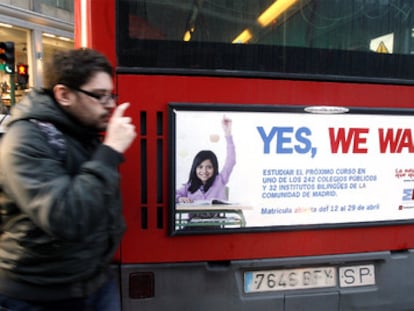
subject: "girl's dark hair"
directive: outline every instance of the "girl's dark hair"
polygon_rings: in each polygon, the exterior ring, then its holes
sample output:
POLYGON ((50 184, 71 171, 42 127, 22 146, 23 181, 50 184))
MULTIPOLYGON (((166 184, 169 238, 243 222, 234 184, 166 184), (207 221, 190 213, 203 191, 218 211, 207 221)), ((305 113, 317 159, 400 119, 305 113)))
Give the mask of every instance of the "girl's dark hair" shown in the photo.
POLYGON ((108 59, 101 53, 93 49, 84 48, 74 49, 55 52, 52 57, 46 62, 44 84, 44 88, 51 91, 56 84, 63 84, 69 87, 79 88, 85 84, 98 72, 103 72, 108 73, 111 77, 113 74, 113 68, 108 59))
POLYGON ((195 157, 190 171, 189 178, 188 182, 190 185, 188 189, 192 194, 199 189, 202 184, 201 180, 197 177, 196 173, 196 169, 202 162, 206 160, 210 160, 213 166, 214 171, 212 177, 208 180, 204 186, 204 191, 207 191, 211 186, 215 179, 217 175, 219 170, 218 161, 216 156, 213 151, 207 150, 203 150, 198 152, 195 157))

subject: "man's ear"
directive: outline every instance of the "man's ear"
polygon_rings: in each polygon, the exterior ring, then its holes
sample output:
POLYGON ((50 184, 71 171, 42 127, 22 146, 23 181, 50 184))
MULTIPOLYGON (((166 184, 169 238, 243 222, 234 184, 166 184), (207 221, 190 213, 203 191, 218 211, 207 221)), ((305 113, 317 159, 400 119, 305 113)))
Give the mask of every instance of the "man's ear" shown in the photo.
POLYGON ((53 90, 54 96, 57 102, 64 107, 68 107, 72 105, 74 93, 66 86, 62 84, 58 84, 54 86, 53 90))

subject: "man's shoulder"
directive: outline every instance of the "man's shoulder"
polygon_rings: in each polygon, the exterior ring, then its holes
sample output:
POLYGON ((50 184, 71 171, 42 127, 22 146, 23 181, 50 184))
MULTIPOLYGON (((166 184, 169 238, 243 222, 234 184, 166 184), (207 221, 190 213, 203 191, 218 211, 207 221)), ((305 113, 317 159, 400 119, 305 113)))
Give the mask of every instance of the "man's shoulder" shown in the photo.
POLYGON ((36 124, 40 129, 42 132, 46 137, 49 144, 57 155, 58 155, 60 159, 64 159, 66 155, 66 144, 65 139, 63 134, 53 123, 34 119, 30 119, 31 122, 36 124))
POLYGON ((17 120, 8 126, 6 133, 2 136, 2 146, 6 145, 10 149, 18 148, 23 151, 31 150, 34 148, 41 149, 46 145, 50 146, 61 155, 66 152, 66 147, 63 133, 52 123, 34 119, 20 119, 22 120, 17 120))

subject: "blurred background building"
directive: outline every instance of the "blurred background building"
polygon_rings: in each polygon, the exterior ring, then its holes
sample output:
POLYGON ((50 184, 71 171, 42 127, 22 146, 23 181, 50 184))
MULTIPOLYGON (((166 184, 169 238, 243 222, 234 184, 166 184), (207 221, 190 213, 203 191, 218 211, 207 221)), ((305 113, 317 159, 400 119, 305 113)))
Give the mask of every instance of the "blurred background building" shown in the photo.
MULTIPOLYGON (((16 71, 19 69, 27 69, 27 84, 19 83, 16 72, 15 76, 16 102, 25 90, 31 87, 39 87, 43 86, 43 76, 48 73, 43 72, 43 68, 44 60, 56 50, 69 49, 74 46, 74 0, 0 0, 0 42, 14 42, 15 48, 15 57, 16 71)), ((3 68, 0 72, 0 91, 2 95, 3 102, 7 101, 11 82, 10 75, 6 73, 3 68)))

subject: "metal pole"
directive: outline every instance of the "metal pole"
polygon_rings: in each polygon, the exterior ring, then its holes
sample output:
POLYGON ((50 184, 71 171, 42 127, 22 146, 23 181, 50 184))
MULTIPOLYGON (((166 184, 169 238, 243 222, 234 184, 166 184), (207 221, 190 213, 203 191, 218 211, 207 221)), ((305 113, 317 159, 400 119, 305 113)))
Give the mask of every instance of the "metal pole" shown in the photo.
POLYGON ((15 78, 14 80, 15 75, 16 74, 12 73, 8 75, 10 76, 10 80, 10 82, 9 80, 10 86, 10 107, 12 107, 15 103, 15 78))

